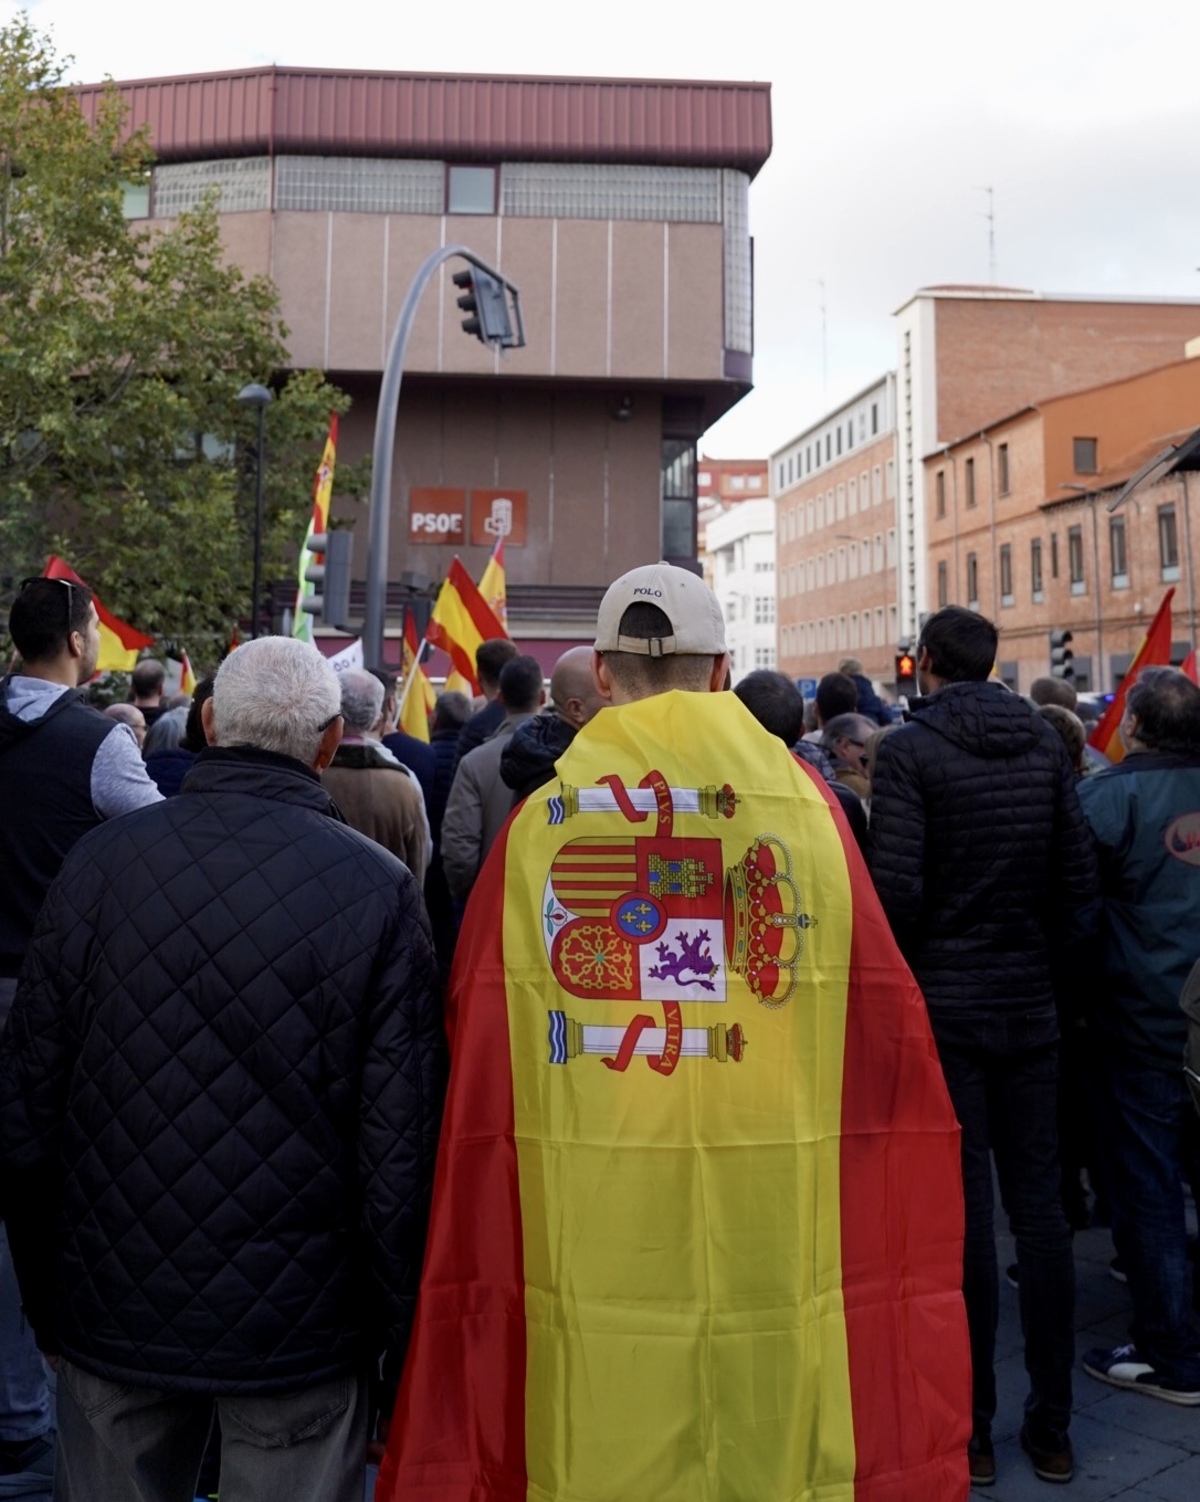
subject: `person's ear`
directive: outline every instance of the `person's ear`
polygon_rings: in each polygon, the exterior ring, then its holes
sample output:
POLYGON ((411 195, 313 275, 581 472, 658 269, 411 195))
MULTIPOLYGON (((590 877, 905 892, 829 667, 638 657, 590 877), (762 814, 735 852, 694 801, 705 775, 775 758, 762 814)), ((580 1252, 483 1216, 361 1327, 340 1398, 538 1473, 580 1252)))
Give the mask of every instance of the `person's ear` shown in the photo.
POLYGON ((344 718, 338 713, 323 732, 313 764, 313 770, 319 773, 330 765, 342 738, 344 727, 344 718))
POLYGON ((602 654, 593 649, 591 660, 591 669, 593 681, 599 694, 611 701, 613 686, 611 674, 602 654))
POLYGON ((709 685, 709 692, 721 692, 731 688, 731 662, 729 652, 714 656, 709 685))
POLYGON ((213 698, 209 697, 201 706, 201 723, 207 743, 211 746, 217 745, 213 698))

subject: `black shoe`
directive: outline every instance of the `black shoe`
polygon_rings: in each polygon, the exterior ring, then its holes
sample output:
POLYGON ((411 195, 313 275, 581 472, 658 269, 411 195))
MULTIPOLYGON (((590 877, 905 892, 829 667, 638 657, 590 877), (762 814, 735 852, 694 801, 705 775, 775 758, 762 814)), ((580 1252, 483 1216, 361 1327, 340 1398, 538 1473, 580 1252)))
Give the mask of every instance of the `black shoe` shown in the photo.
POLYGON ((1066 1483, 1072 1480, 1074 1470, 1073 1451, 1069 1440, 1064 1435, 1060 1445, 1046 1447, 1036 1444, 1031 1438, 1027 1427, 1023 1426, 1020 1432, 1020 1442, 1023 1449, 1030 1457, 1035 1475, 1042 1480, 1054 1483, 1066 1483))
POLYGON ((990 1439, 973 1439, 968 1444, 968 1465, 971 1485, 975 1487, 984 1487, 994 1485, 996 1478, 996 1465, 993 1445, 990 1439))

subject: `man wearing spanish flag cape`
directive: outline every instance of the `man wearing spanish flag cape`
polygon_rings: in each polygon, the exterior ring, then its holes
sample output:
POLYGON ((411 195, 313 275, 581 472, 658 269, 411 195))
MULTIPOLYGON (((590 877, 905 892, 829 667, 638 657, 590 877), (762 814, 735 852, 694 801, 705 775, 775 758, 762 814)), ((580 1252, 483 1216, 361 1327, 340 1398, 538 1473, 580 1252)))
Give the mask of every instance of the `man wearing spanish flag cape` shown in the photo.
POLYGON ((722 688, 729 665, 719 604, 697 576, 660 563, 633 571, 611 585, 600 610, 593 671, 610 701, 557 762, 557 779, 525 800, 494 847, 468 907, 450 994, 452 1072, 416 1326, 377 1493, 380 1502, 774 1502, 949 1502, 966 1497, 971 1375, 961 1289, 962 1219, 958 1135, 919 992, 896 947, 853 841, 827 791, 722 688))

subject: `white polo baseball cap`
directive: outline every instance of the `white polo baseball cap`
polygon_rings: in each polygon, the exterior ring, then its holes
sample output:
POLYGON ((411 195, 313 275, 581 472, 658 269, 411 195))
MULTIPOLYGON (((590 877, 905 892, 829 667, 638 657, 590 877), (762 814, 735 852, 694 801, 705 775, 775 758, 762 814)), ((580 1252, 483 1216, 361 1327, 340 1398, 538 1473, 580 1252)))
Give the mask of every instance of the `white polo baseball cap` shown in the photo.
POLYGON ((724 621, 719 602, 700 576, 662 561, 628 571, 609 586, 600 605, 594 647, 597 652, 618 651, 658 657, 669 655, 716 655, 726 652, 724 621), (620 620, 628 607, 637 603, 652 604, 664 612, 671 624, 672 634, 659 638, 644 639, 620 635, 620 620))

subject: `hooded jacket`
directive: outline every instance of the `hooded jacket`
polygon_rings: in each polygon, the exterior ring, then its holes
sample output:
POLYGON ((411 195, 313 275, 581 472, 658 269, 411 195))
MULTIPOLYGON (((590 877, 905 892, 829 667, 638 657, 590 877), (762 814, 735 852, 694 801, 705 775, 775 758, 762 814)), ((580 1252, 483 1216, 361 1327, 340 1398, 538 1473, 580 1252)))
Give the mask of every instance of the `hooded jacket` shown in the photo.
POLYGON ((45 901, 0 1050, 0 1139, 13 1183, 7 1223, 27 1312, 40 1346, 110 1380, 159 1389, 218 1393, 288 1391, 347 1373, 384 1348, 403 1351, 416 1293, 440 1112, 444 1048, 435 967, 418 885, 393 856, 346 826, 316 776, 297 761, 259 751, 222 748, 201 753, 179 796, 101 826, 76 844, 45 901))
POLYGON ((577 730, 553 708, 530 719, 516 729, 503 750, 500 761, 500 775, 505 784, 513 790, 513 806, 553 779, 555 764, 575 738, 577 730))
POLYGON ((935 1026, 974 1025, 984 1010, 1025 1016, 1045 1026, 1026 1035, 1030 1045, 1056 1037, 1049 950, 1066 932, 1073 914, 1095 895, 1097 881, 1095 853, 1080 807, 1068 755, 1058 734, 1026 701, 994 682, 953 683, 915 704, 908 723, 881 741, 873 780, 868 860, 883 906, 926 997, 935 1026))

